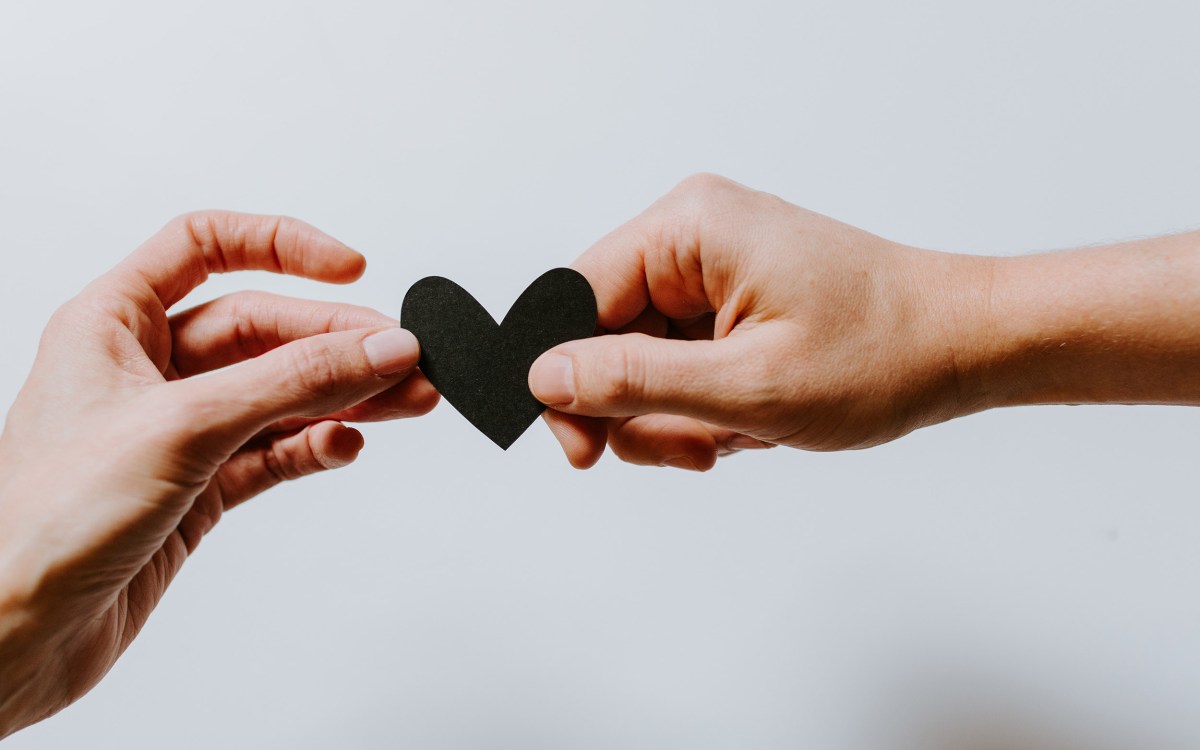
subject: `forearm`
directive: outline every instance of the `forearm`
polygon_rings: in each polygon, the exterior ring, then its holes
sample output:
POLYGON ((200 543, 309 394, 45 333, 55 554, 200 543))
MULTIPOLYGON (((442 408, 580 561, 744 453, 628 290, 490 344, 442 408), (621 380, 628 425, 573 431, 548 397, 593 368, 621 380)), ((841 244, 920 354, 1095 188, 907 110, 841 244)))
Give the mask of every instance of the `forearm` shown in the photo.
POLYGON ((1200 404, 1200 232, 1106 246, 1022 257, 987 259, 986 272, 976 277, 975 341, 964 361, 979 408, 1027 404, 1136 403, 1200 404))

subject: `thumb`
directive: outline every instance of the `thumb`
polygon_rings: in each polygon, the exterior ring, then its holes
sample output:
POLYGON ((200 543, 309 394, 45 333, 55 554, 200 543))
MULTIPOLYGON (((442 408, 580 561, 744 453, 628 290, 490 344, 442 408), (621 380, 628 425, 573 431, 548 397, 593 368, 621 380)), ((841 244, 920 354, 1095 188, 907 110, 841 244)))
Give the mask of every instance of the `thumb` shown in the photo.
POLYGON ((743 421, 747 415, 738 406, 746 402, 740 392, 747 381, 740 376, 748 369, 741 344, 731 338, 717 340, 691 341, 659 338, 637 333, 629 333, 568 342, 545 353, 534 362, 529 375, 529 390, 541 401, 559 411, 587 416, 614 417, 661 413, 690 416, 717 424, 743 421))
POLYGON ((195 427, 205 432, 229 435, 237 444, 277 420, 298 416, 313 417, 334 413, 354 405, 396 384, 416 368, 419 357, 418 342, 411 332, 399 327, 362 329, 316 335, 292 342, 247 361, 208 376, 179 381, 190 392, 184 399, 194 414, 203 415, 195 427))

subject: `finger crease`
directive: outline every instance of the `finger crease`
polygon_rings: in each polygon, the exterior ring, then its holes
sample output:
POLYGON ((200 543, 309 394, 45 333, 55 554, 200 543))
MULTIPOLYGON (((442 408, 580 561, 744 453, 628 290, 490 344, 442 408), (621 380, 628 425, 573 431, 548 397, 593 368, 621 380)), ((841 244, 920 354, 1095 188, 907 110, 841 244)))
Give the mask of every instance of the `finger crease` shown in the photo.
POLYGON ((201 254, 206 273, 224 273, 228 271, 227 263, 223 251, 217 238, 217 232, 211 215, 206 214, 201 218, 205 226, 203 236, 199 226, 200 217, 191 217, 184 223, 193 245, 201 254))
POLYGON ((289 480, 293 478, 292 473, 288 469, 285 457, 281 455, 281 442, 274 442, 263 450, 263 461, 264 469, 269 476, 277 483, 281 483, 289 480))
POLYGON ((277 217, 270 222, 270 229, 268 241, 268 246, 276 269, 281 273, 287 274, 288 272, 284 267, 283 260, 278 250, 277 243, 277 239, 281 223, 281 219, 277 217))

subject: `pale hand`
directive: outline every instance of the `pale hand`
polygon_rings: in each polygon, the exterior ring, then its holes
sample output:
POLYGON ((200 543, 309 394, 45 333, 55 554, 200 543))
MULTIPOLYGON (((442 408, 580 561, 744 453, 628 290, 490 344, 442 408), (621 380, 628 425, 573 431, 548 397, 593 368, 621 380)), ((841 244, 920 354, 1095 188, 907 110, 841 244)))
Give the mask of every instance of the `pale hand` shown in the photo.
POLYGON ((225 511, 281 481, 350 463, 363 445, 361 433, 340 423, 421 415, 434 407, 439 396, 426 379, 412 374, 418 359, 417 342, 392 319, 366 308, 285 298, 261 293, 236 293, 170 317, 167 311, 211 273, 255 268, 341 284, 360 277, 366 263, 361 255, 307 225, 292 219, 202 212, 180 218, 61 308, 47 326, 30 377, 11 409, 0 442, 0 738, 53 713, 77 699, 102 678, 139 631, 189 554, 225 511))
POLYGON ((1014 257, 989 257, 931 251, 900 245, 716 176, 699 175, 686 180, 641 215, 598 242, 572 265, 589 279, 597 295, 600 325, 609 335, 564 344, 535 361, 529 380, 534 395, 553 408, 545 417, 575 467, 590 467, 608 445, 625 461, 707 471, 721 456, 743 449, 782 445, 813 450, 864 448, 891 440, 915 429, 995 406, 1042 403, 1200 403, 1200 234, 1194 233, 1074 251, 1014 257))

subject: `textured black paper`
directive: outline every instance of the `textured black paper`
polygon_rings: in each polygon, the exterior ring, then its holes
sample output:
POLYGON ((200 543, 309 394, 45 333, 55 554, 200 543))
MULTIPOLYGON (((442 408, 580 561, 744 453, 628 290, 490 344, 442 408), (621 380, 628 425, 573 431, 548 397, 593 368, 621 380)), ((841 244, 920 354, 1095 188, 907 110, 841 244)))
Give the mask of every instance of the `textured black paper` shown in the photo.
POLYGON ((528 373, 533 362, 544 352, 566 341, 593 336, 597 325, 596 296, 585 278, 573 269, 559 268, 544 273, 522 293, 499 325, 469 293, 447 278, 432 276, 416 282, 406 294, 401 310, 401 324, 416 336, 421 346, 420 369, 446 400, 499 447, 506 450, 546 408, 528 389, 528 373))

